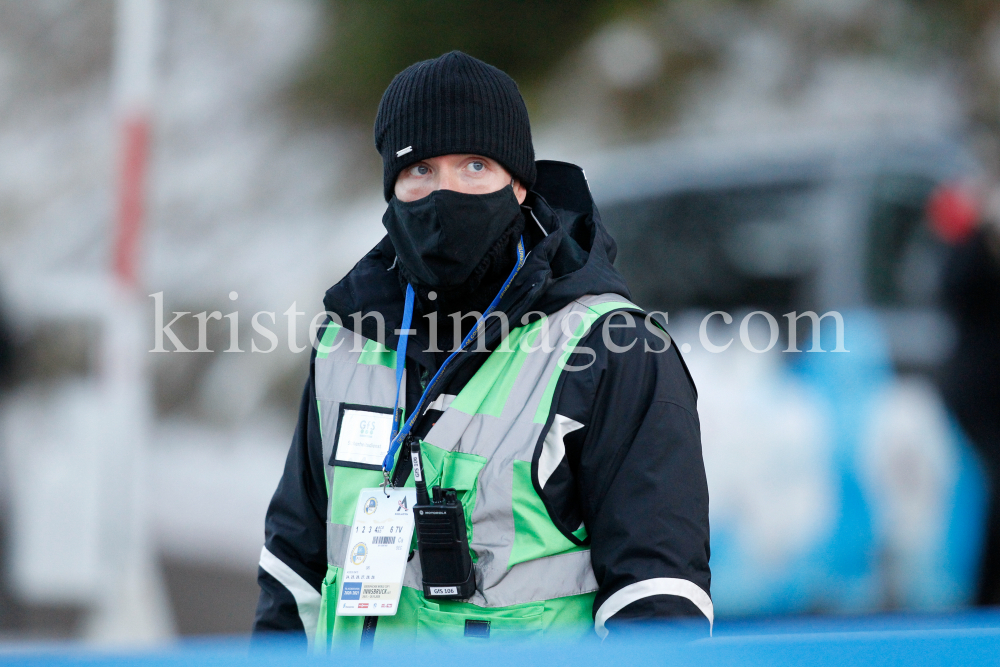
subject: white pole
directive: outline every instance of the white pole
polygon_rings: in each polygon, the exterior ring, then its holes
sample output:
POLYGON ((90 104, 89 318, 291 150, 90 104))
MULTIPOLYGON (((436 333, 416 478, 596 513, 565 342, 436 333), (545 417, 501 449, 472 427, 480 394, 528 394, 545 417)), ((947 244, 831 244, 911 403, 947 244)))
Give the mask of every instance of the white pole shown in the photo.
POLYGON ((158 0, 118 0, 114 70, 114 104, 119 145, 118 204, 113 237, 113 303, 104 322, 100 365, 101 385, 108 411, 101 465, 102 511, 100 541, 103 585, 85 629, 87 639, 101 643, 144 643, 162 641, 173 634, 170 608, 149 529, 147 455, 148 434, 152 415, 149 385, 145 364, 143 301, 140 297, 140 243, 148 165, 159 13, 158 0))

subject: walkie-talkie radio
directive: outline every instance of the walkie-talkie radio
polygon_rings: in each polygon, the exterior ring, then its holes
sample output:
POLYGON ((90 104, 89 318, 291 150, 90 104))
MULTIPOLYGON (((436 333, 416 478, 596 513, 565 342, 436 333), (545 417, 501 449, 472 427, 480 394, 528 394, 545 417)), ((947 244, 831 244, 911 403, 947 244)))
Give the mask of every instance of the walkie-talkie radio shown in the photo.
POLYGON ((476 589, 476 585, 470 552, 463 506, 458 500, 456 489, 436 487, 432 489, 433 497, 429 497, 423 474, 418 438, 410 437, 410 450, 417 497, 417 503, 413 508, 422 573, 424 598, 462 600, 470 598, 476 589))

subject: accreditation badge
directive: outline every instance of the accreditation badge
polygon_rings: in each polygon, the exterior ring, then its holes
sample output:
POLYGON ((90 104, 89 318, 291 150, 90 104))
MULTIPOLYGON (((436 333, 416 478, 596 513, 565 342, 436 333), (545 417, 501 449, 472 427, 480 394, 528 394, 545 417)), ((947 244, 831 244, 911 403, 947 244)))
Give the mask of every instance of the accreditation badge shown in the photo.
POLYGON ((335 446, 329 462, 331 466, 352 467, 373 470, 381 470, 384 458, 390 446, 393 417, 393 409, 374 406, 346 404, 341 404, 334 442, 335 446))
POLYGON ((416 490, 412 488, 369 488, 361 490, 353 521, 349 546, 344 562, 342 582, 337 607, 337 615, 369 616, 393 615, 397 612, 414 526, 412 508, 416 501, 416 490))

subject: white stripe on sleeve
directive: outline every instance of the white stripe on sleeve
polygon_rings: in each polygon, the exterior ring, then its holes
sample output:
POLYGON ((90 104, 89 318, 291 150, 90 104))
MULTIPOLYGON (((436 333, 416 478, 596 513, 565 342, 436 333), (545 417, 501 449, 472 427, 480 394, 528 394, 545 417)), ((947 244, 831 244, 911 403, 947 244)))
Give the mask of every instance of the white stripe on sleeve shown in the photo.
POLYGON ((544 487, 550 477, 555 471, 565 455, 564 437, 574 431, 583 428, 583 424, 562 415, 556 414, 544 441, 538 464, 538 482, 540 487, 544 487))
POLYGON ((602 640, 610 633, 604 625, 612 616, 631 603, 646 597, 657 595, 672 595, 686 598, 696 605, 710 622, 710 634, 714 620, 714 609, 712 601, 706 592, 691 581, 677 578, 655 578, 634 583, 619 590, 606 600, 598 610, 595 619, 595 631, 602 640))
POLYGON ((260 567, 282 584, 292 595, 296 602, 300 618, 305 630, 309 646, 312 646, 317 626, 321 599, 321 595, 305 580, 280 559, 263 547, 261 552, 260 567))

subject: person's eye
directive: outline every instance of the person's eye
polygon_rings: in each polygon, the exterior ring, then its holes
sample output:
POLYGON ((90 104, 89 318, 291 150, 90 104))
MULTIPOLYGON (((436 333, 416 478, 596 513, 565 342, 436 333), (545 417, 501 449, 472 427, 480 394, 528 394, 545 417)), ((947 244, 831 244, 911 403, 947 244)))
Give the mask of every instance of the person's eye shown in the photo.
POLYGON ((428 174, 430 170, 426 165, 414 165, 409 171, 411 175, 416 176, 423 176, 428 174))
POLYGON ((468 169, 474 173, 479 173, 485 170, 486 166, 482 161, 473 161, 468 164, 468 169))

